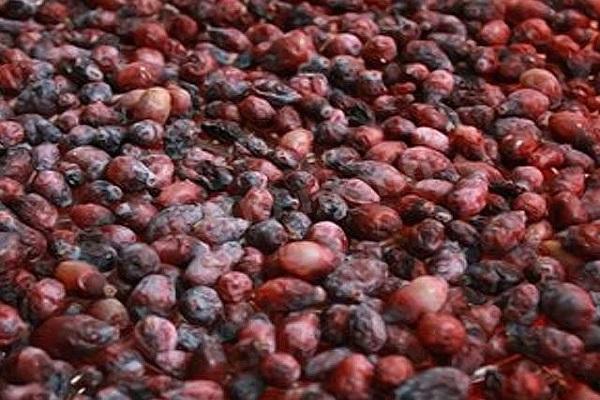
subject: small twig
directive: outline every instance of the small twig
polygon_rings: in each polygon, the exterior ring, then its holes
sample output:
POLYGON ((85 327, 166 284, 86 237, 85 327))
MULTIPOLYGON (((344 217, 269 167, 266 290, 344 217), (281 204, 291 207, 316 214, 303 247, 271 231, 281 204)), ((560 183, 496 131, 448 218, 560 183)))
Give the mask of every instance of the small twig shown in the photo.
POLYGON ((471 380, 473 383, 482 382, 489 371, 497 371, 502 367, 513 363, 522 359, 524 357, 519 354, 514 354, 503 359, 495 363, 491 364, 481 367, 474 372, 471 376, 471 380))
POLYGON ((83 378, 83 374, 80 373, 75 375, 71 378, 69 382, 70 386, 68 395, 67 396, 67 400, 70 400, 75 398, 75 396, 79 395, 84 393, 86 389, 85 387, 77 387, 77 383, 83 378))

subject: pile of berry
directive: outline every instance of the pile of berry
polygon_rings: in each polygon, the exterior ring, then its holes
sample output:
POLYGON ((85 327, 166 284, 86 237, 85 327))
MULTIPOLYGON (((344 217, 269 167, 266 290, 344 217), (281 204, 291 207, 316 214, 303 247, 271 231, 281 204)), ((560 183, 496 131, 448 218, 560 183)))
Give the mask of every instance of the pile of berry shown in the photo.
POLYGON ((0 0, 0 400, 600 400, 600 0, 10 0, 0 0))

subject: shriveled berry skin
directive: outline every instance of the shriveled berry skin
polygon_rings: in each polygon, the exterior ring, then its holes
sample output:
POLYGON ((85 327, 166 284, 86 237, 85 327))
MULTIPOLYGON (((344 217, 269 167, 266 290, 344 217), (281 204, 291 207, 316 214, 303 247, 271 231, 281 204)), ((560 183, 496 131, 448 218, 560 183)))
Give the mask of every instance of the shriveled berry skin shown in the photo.
POLYGON ((63 284, 57 280, 50 278, 46 278, 37 282, 28 292, 26 297, 27 307, 30 317, 35 320, 43 320, 49 317, 64 306, 67 293, 63 284))
POLYGON ((509 212, 495 216, 485 228, 482 234, 482 244, 485 249, 491 252, 506 252, 517 245, 523 238, 525 231, 525 213, 521 212, 509 212))
POLYGON ((544 312, 560 326, 566 329, 584 329, 590 325, 595 318, 595 308, 592 300, 589 294, 581 288, 571 283, 550 283, 543 289, 541 297, 541 306, 544 312))
POLYGON ((436 150, 421 146, 416 146, 408 149, 402 153, 396 164, 399 170, 406 175, 414 179, 418 180, 431 178, 442 177, 444 171, 452 171, 454 168, 450 160, 441 153, 436 150))
POLYGON ((309 359, 303 368, 303 372, 309 379, 320 379, 324 377, 346 358, 352 353, 348 348, 340 347, 322 352, 309 359))
POLYGON ((153 358, 159 353, 165 351, 174 350, 176 343, 176 328, 171 322, 163 318, 155 316, 148 316, 137 323, 135 327, 134 337, 136 342, 136 346, 143 353, 153 358))
POLYGON ((413 400, 429 398, 436 399, 450 399, 457 400, 467 398, 469 383, 468 376, 461 371, 450 367, 437 367, 417 374, 399 387, 394 393, 395 399, 400 400, 413 400))
POLYGON ((531 358, 536 359, 561 360, 567 359, 575 356, 583 352, 583 342, 576 336, 552 327, 527 327, 516 325, 509 331, 508 340, 509 347, 520 353, 525 354, 531 358))
POLYGON ((154 240, 168 234, 186 234, 191 232, 193 225, 202 219, 203 215, 202 208, 196 205, 181 205, 168 207, 160 211, 147 227, 146 235, 149 240, 154 240))
POLYGON ((119 269, 124 279, 136 282, 144 276, 158 271, 160 260, 157 254, 153 248, 144 244, 135 244, 128 246, 121 251, 120 258, 119 269))
POLYGON ((160 239, 152 242, 152 246, 156 251, 162 262, 173 265, 178 265, 187 264, 192 259, 194 248, 199 242, 198 240, 188 235, 167 235, 160 239))
POLYGON ((300 64, 307 61, 314 51, 312 42, 308 36, 300 31, 293 31, 273 41, 270 47, 265 58, 265 66, 269 69, 277 71, 286 72, 294 71, 300 64))
POLYGON ((502 310, 503 318, 509 321, 513 321, 525 324, 529 324, 533 323, 538 313, 538 308, 540 300, 540 294, 538 289, 532 284, 525 283, 517 286, 508 293, 502 310))
POLYGON ((515 265, 499 260, 482 260, 481 262, 469 265, 466 272, 475 281, 478 288, 482 292, 491 294, 495 293, 499 293, 521 282, 523 278, 523 273, 515 265))
POLYGON ((349 338, 355 345, 367 352, 376 352, 384 345, 387 338, 387 334, 384 321, 379 313, 366 305, 362 304, 357 306, 350 312, 348 324, 349 338))
POLYGON ((203 325, 209 325, 216 321, 223 309, 223 305, 216 291, 207 287, 197 286, 186 291, 181 298, 179 307, 181 312, 187 319, 196 324, 203 325))
POLYGON ((375 161, 361 161, 352 164, 350 167, 352 175, 363 180, 374 188, 375 191, 381 196, 393 196, 398 195, 404 191, 407 185, 406 178, 399 170, 388 164, 375 161))
POLYGON ((382 240, 387 238, 400 228, 402 223, 400 217, 392 208, 376 204, 368 204, 359 207, 351 211, 349 217, 349 223, 351 227, 355 232, 359 233, 362 238, 369 240, 382 240))
POLYGON ((324 285, 329 295, 333 298, 337 298, 349 300, 358 300, 368 295, 373 294, 383 285, 387 274, 387 265, 381 261, 374 258, 357 257, 346 260, 333 271, 325 280, 324 285))
POLYGON ((245 220, 234 218, 218 217, 216 218, 206 218, 194 225, 194 234, 199 239, 210 244, 222 244, 229 241, 239 240, 243 235, 250 224, 245 220))
POLYGON ((270 216, 274 202, 273 195, 265 189, 252 188, 239 202, 239 215, 245 219, 254 222, 258 222, 266 219, 270 216))
POLYGON ((454 186, 454 190, 450 192, 446 199, 448 207, 455 213, 458 218, 466 218, 476 215, 484 209, 487 202, 487 196, 489 192, 489 185, 487 179, 481 175, 477 174, 462 179, 454 186))
POLYGON ((138 318, 149 314, 168 315, 173 307, 175 306, 176 300, 175 288, 172 281, 164 275, 152 274, 145 277, 136 285, 130 295, 128 304, 133 315, 138 318))
POLYGON ((8 346, 19 340, 27 331, 27 325, 20 317, 16 309, 6 304, 1 304, 0 310, 1 312, 1 318, 3 326, 1 331, 0 342, 3 346, 8 346))
POLYGON ((292 311, 301 309, 322 303, 326 297, 324 290, 320 287, 314 286, 296 278, 277 278, 268 281, 258 288, 256 294, 256 302, 267 309, 275 311, 292 311))
POLYGON ((49 352, 50 356, 62 358, 77 358, 101 349, 105 346, 117 340, 119 336, 118 330, 103 322, 89 316, 83 315, 77 315, 75 316, 65 316, 50 318, 42 325, 36 334, 35 342, 43 349, 49 352))
POLYGON ((183 383, 182 387, 174 389, 164 392, 164 395, 173 398, 181 397, 182 398, 191 398, 195 397, 219 400, 223 400, 225 397, 224 391, 218 383, 208 380, 193 380, 183 383))
POLYGON ((594 221, 589 223, 578 225, 571 227, 567 230, 565 235, 560 238, 566 248, 575 253, 580 254, 585 257, 593 258, 598 256, 600 253, 600 240, 598 240, 598 232, 600 232, 600 222, 594 221))
POLYGON ((285 353, 274 353, 267 356, 261 363, 260 369, 262 374, 268 382, 279 387, 288 387, 300 377, 300 365, 293 357, 285 353))

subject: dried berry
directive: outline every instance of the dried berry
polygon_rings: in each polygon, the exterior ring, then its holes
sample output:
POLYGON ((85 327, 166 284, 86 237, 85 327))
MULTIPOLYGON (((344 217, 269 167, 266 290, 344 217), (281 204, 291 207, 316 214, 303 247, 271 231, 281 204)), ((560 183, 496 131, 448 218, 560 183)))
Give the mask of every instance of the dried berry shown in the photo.
POLYGON ((477 263, 469 265, 467 269, 467 273, 474 282, 476 289, 485 293, 496 294, 501 292, 519 283, 523 278, 522 273, 516 266, 501 260, 483 260, 477 263))
POLYGON ((461 371, 450 367, 436 367, 417 374, 412 378, 402 384, 399 388, 395 390, 394 395, 396 400, 415 400, 424 398, 437 399, 459 400, 466 398, 468 394, 469 380, 468 376, 461 371))
POLYGON ((434 353, 443 354, 453 354, 458 352, 465 343, 466 337, 466 330, 462 323, 452 316, 439 313, 428 313, 423 315, 419 321, 417 329, 417 333, 420 340, 424 346, 434 353))
POLYGON ((488 251, 494 253, 500 253, 507 252, 518 244, 523 239, 525 231, 525 212, 508 212, 499 215, 491 219, 482 232, 482 236, 481 240, 483 248, 488 251))
POLYGON ((589 326, 595 317, 595 306, 590 296, 586 291, 575 285, 570 283, 557 283, 549 283, 543 290, 541 296, 541 307, 543 311, 559 325, 567 329, 583 329, 589 326))
POLYGON ((333 298, 337 298, 351 300, 359 300, 366 296, 374 293, 384 283, 387 272, 387 265, 381 261, 373 258, 353 257, 345 261, 334 270, 327 278, 324 284, 329 293, 333 298))
POLYGON ((533 359, 561 360, 576 356, 583 352, 583 342, 576 336, 552 327, 530 327, 515 325, 510 327, 508 334, 508 341, 509 347, 515 351, 525 354, 533 359))
POLYGON ((360 238, 370 240, 382 240, 391 236, 401 228, 401 220, 397 213, 392 208, 377 204, 366 204, 351 210, 349 217, 351 229, 358 234, 360 238))
POLYGON ((370 389, 371 384, 374 374, 374 366, 370 363, 366 357, 360 354, 352 354, 338 364, 329 379, 329 389, 337 398, 350 400, 354 399, 358 400, 367 399, 371 396, 370 389))
POLYGON ((335 256, 329 248, 314 242, 308 241, 297 241, 285 245, 280 248, 277 253, 278 262, 283 271, 290 274, 305 280, 313 280, 318 279, 327 275, 332 271, 335 266, 335 256))
POLYGON ((288 387, 298 380, 301 372, 299 363, 291 355, 284 353, 274 353, 266 356, 261 363, 260 368, 262 376, 264 376, 266 381, 271 384, 278 387, 288 387))
POLYGON ((277 278, 268 281, 258 288, 256 294, 256 301, 260 306, 272 311, 291 311, 298 310, 322 303, 326 297, 324 290, 322 288, 311 285, 301 280, 293 278, 277 278))
POLYGON ((85 315, 66 315, 51 318, 45 321, 36 331, 33 341, 41 348, 45 350, 53 357, 62 358, 75 359, 92 353, 99 350, 113 342, 119 338, 119 333, 117 329, 104 322, 85 315))
POLYGON ((209 325, 217 319, 222 311, 223 307, 222 303, 218 296, 217 292, 210 288, 198 286, 187 290, 182 296, 180 302, 180 311, 187 319, 194 323, 202 325, 209 325))
POLYGON ((448 294, 448 284, 442 278, 429 276, 423 276, 415 279, 409 284, 396 290, 389 298, 386 307, 385 316, 388 321, 403 321, 409 323, 414 323, 423 314, 428 312, 433 313, 439 311, 447 300, 448 294))
POLYGON ((378 351, 384 345, 387 338, 387 334, 384 322, 380 314, 367 305, 361 304, 352 309, 349 316, 348 325, 348 336, 352 343, 365 351, 369 353, 378 351))
POLYGON ((23 337, 27 331, 27 325, 20 317, 16 309, 6 304, 0 304, 0 320, 2 323, 2 328, 0 331, 0 344, 4 347, 9 346, 23 337))

